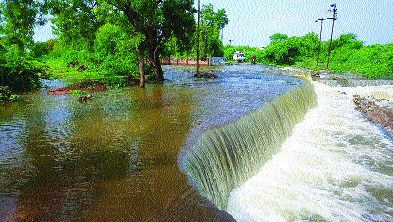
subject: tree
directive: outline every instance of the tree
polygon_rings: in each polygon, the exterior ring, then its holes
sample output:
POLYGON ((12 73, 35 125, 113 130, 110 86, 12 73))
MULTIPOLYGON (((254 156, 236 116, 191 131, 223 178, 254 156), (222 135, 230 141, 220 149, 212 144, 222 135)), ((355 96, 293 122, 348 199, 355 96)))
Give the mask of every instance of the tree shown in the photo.
POLYGON ((4 34, 4 27, 3 27, 5 23, 4 12, 4 7, 5 7, 4 3, 0 2, 0 40, 4 34))
POLYGON ((21 51, 24 51, 26 45, 30 44, 34 41, 32 39, 34 32, 34 27, 37 23, 39 21, 36 17, 38 12, 38 3, 33 0, 5 0, 0 7, 1 13, 0 23, 2 27, 0 30, 0 34, 2 34, 3 44, 7 46, 17 45, 21 51))
POLYGON ((225 9, 221 9, 215 12, 212 4, 202 6, 201 15, 201 24, 202 22, 201 30, 203 37, 202 36, 203 44, 203 57, 218 56, 223 56, 223 45, 221 41, 219 36, 222 29, 227 25, 229 21, 226 14, 225 9))
POLYGON ((195 23, 193 15, 196 11, 193 7, 193 0, 109 0, 100 0, 100 4, 108 4, 112 6, 114 10, 122 12, 133 29, 133 35, 142 34, 144 38, 137 50, 137 55, 139 63, 141 79, 141 86, 144 86, 144 77, 143 64, 145 60, 153 67, 155 79, 161 81, 164 79, 160 59, 160 57, 163 52, 163 47, 164 43, 170 41, 171 37, 176 37, 178 45, 182 48, 186 48, 190 45, 190 41, 195 29, 195 23))
POLYGON ((27 48, 32 46, 33 41, 32 37, 34 33, 33 27, 41 21, 39 16, 37 17, 39 3, 33 0, 5 0, 0 3, 0 82, 0 86, 10 86, 12 91, 21 91, 33 89, 38 87, 39 83, 38 74, 39 70, 26 59, 27 48))
POLYGON ((285 34, 280 33, 276 33, 271 36, 270 37, 271 43, 275 43, 284 41, 284 40, 288 39, 288 36, 285 34))
POLYGON ((43 12, 51 14, 53 17, 50 21, 55 25, 53 28, 54 33, 58 35, 58 39, 62 44, 79 50, 82 48, 92 49, 96 32, 106 22, 99 21, 93 11, 99 6, 96 0, 46 0, 42 8, 43 12))
POLYGON ((347 33, 349 34, 343 34, 333 41, 332 46, 333 44, 332 50, 342 47, 346 47, 355 49, 359 49, 363 46, 363 42, 359 40, 357 40, 357 36, 356 35, 352 33, 347 33))

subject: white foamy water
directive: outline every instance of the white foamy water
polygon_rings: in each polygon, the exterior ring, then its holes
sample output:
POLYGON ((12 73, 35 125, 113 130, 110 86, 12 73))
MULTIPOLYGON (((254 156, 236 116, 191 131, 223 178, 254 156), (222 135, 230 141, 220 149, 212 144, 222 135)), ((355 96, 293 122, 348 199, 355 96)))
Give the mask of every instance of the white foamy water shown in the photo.
POLYGON ((228 211, 237 221, 393 221, 393 142, 385 137, 378 127, 364 119, 361 113, 355 110, 352 100, 352 94, 366 95, 378 91, 393 92, 393 86, 345 88, 333 88, 315 82, 315 87, 318 97, 318 106, 307 113, 304 121, 295 126, 292 136, 283 144, 281 151, 277 154, 253 177, 242 186, 232 192, 228 202, 228 211), (339 93, 345 90, 346 94, 339 93))

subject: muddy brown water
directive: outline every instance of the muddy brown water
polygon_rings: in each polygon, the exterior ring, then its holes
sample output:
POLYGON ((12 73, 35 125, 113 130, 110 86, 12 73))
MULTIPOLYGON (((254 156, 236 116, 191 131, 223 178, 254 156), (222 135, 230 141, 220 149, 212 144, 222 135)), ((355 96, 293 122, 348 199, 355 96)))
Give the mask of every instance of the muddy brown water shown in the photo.
POLYGON ((0 218, 4 221, 125 221, 224 221, 233 219, 229 214, 216 208, 208 201, 197 193, 188 183, 187 177, 178 169, 178 153, 194 142, 203 131, 213 126, 225 124, 234 120, 257 108, 264 102, 298 85, 303 84, 301 80, 286 76, 264 73, 272 68, 261 66, 232 66, 220 68, 216 71, 220 78, 212 80, 194 80, 192 68, 166 66, 165 71, 166 83, 158 85, 148 85, 145 90, 137 87, 114 90, 93 94, 93 99, 82 103, 70 95, 48 95, 48 91, 66 84, 63 80, 44 81, 45 88, 24 96, 25 101, 6 105, 0 108, 0 218))

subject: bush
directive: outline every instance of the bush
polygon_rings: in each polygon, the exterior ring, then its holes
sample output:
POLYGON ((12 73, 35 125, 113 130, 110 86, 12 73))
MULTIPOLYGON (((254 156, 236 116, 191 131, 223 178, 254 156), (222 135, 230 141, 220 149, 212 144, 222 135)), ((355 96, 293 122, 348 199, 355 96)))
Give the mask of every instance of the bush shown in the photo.
POLYGON ((10 86, 11 91, 15 92, 26 91, 33 89, 39 88, 39 78, 38 74, 41 70, 30 63, 26 61, 28 60, 24 57, 24 53, 15 45, 13 45, 6 51, 0 59, 0 86, 10 86))
POLYGON ((94 44, 94 55, 95 59, 94 60, 98 67, 100 67, 105 74, 110 75, 118 75, 123 76, 136 75, 139 73, 137 64, 138 62, 135 53, 135 49, 140 40, 139 37, 131 38, 119 27, 115 25, 110 24, 106 24, 98 30, 94 44))
POLYGON ((39 79, 38 75, 39 69, 35 67, 33 67, 26 63, 22 63, 15 66, 7 66, 7 64, 0 64, 0 86, 9 86, 13 92, 18 92, 31 90, 39 87, 39 79))
POLYGON ((29 57, 33 58, 31 59, 36 59, 40 58, 45 55, 47 55, 53 50, 54 42, 56 41, 52 40, 48 40, 47 42, 37 42, 33 44, 30 48, 29 57))

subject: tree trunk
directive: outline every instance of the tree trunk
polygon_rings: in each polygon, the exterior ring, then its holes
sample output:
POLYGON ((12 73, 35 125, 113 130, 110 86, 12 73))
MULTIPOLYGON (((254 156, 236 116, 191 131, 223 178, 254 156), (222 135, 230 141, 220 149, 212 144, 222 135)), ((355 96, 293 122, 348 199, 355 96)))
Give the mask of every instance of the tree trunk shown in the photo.
POLYGON ((144 72, 143 67, 144 63, 143 58, 141 54, 141 50, 139 49, 137 49, 138 64, 139 68, 140 76, 140 87, 144 88, 145 86, 145 81, 146 81, 144 72))
POLYGON ((154 71, 155 77, 156 80, 158 81, 162 81, 164 80, 162 66, 161 67, 161 62, 158 56, 154 56, 152 63, 154 71))
MULTIPOLYGON (((150 53, 149 57, 150 57, 149 61, 153 68, 154 73, 156 82, 157 81, 164 81, 163 72, 160 59, 158 55, 157 56, 157 52, 159 48, 159 46, 155 46, 150 48, 150 53)), ((150 45, 153 46, 153 44, 150 45)), ((153 42, 155 41, 150 41, 153 42)))

